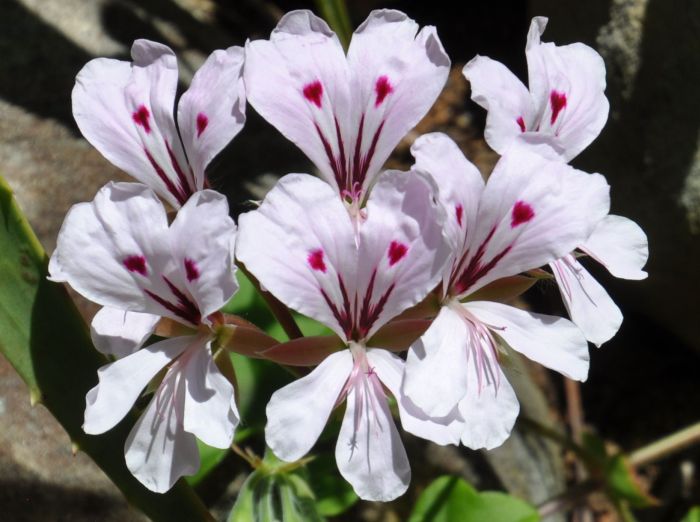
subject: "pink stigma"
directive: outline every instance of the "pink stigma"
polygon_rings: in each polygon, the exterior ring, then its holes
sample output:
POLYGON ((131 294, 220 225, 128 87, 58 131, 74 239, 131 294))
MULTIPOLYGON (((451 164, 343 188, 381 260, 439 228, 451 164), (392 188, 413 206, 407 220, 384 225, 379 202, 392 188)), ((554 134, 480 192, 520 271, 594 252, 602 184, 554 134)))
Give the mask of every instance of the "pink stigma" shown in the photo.
POLYGON ((184 263, 186 274, 188 282, 192 282, 200 277, 200 272, 196 264, 193 260, 189 258, 185 258, 184 263))
POLYGON ((567 104, 567 99, 565 93, 560 93, 552 89, 550 96, 550 102, 552 110, 551 120, 551 124, 554 124, 561 110, 565 108, 567 104))
POLYGON ((392 93, 394 89, 390 83, 387 76, 380 76, 375 85, 376 99, 375 104, 375 108, 382 104, 388 94, 392 93))
POLYGON ((462 225, 463 219, 463 208, 462 204, 457 204, 455 210, 456 217, 458 224, 461 228, 462 225))
POLYGON ((320 81, 318 80, 306 85, 303 89, 303 94, 306 99, 317 106, 319 108, 321 108, 322 104, 323 87, 320 81))
POLYGON ((513 207, 512 212, 511 227, 514 228, 522 224, 530 221, 535 215, 533 208, 529 204, 522 201, 517 201, 513 207))
POLYGON ((309 264, 312 269, 320 271, 324 273, 328 270, 324 261, 324 253, 322 249, 317 249, 310 252, 307 259, 309 264))
POLYGON ((516 121, 520 128, 521 132, 526 132, 526 126, 524 120, 522 116, 519 116, 516 121))
POLYGON ((390 266, 393 266, 405 256, 409 248, 406 245, 396 241, 392 241, 389 247, 388 253, 389 263, 390 266))
POLYGON ((151 129, 149 120, 150 118, 150 113, 148 109, 145 105, 142 105, 132 114, 132 118, 135 123, 143 127, 146 133, 150 133, 151 129))
POLYGON ((147 276, 146 260, 144 256, 140 255, 134 255, 126 257, 123 261, 124 266, 131 272, 137 272, 143 276, 147 276))
POLYGON ((199 138, 208 125, 208 118, 204 113, 200 112, 197 116, 196 121, 197 133, 197 137, 199 138))

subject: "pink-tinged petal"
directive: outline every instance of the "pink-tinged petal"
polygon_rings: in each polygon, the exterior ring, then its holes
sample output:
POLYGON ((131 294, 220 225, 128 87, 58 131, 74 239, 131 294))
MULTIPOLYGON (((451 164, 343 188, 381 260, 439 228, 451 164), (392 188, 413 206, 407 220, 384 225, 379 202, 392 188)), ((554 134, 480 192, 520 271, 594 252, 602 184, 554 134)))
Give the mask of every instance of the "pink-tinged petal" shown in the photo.
POLYGON ((474 232, 468 240, 453 273, 451 286, 455 295, 467 295, 500 278, 514 275, 543 265, 569 253, 587 238, 609 210, 609 186, 601 175, 584 173, 556 160, 547 159, 537 152, 541 147, 546 152, 552 150, 542 145, 532 147, 515 142, 500 159, 491 175, 481 198, 474 232))
POLYGON ((186 383, 186 389, 184 409, 184 430, 194 435, 206 444, 213 447, 225 449, 230 447, 236 427, 240 419, 234 396, 234 389, 232 385, 220 371, 212 358, 211 349, 211 340, 199 346, 190 348, 193 352, 187 359, 177 363, 183 366, 182 370, 186 383))
POLYGON ((179 207, 195 188, 181 145, 172 114, 177 84, 177 64, 174 54, 166 46, 144 40, 137 40, 132 47, 133 63, 103 58, 92 60, 78 74, 72 96, 73 114, 82 133, 108 160, 138 180, 148 184, 173 206, 179 207))
POLYGON ((183 429, 183 421, 186 391, 186 382, 181 371, 171 369, 167 373, 145 411, 129 434, 125 444, 125 458, 127 467, 136 478, 149 490, 159 493, 167 492, 180 477, 192 475, 199 469, 200 461, 195 436, 183 429))
POLYGON ((472 449, 492 449, 501 445, 509 436, 519 413, 519 403, 514 391, 500 367, 496 365, 495 369, 496 373, 495 382, 485 382, 479 387, 477 368, 475 364, 470 364, 468 370, 469 387, 466 395, 459 404, 459 410, 464 420, 464 428, 461 435, 461 441, 463 445, 472 449))
POLYGON ((349 214, 334 190, 326 183, 309 175, 293 174, 284 177, 268 194, 259 209, 240 216, 236 252, 237 257, 266 289, 288 306, 329 326, 344 340, 349 339, 346 335, 350 294, 355 289, 358 258, 353 227, 349 214))
POLYGON ((387 398, 376 379, 365 379, 359 384, 350 388, 346 401, 346 409, 339 434, 335 452, 337 465, 343 478, 351 484, 356 494, 364 500, 381 501, 391 501, 404 493, 409 486, 411 473, 407 455, 388 406, 387 398))
MULTIPOLYGON (((435 181, 438 188, 438 199, 445 212, 445 221, 443 230, 453 252, 462 252, 467 238, 473 233, 480 198, 485 186, 482 176, 476 167, 465 158, 455 142, 446 135, 441 133, 424 134, 416 140, 411 148, 411 152, 415 159, 415 169, 428 173, 435 181)), ((454 259, 454 254, 445 266, 450 272, 454 259)))
POLYGON ((231 47, 225 50, 215 50, 193 77, 190 87, 182 96, 179 102, 177 115, 180 133, 184 147, 195 177, 197 188, 201 189, 204 185, 205 168, 218 153, 240 132, 245 122, 245 92, 242 75, 244 52, 242 47, 231 47))
POLYGON ((607 215, 580 248, 604 266, 613 276, 624 279, 637 280, 645 279, 648 275, 646 271, 642 270, 648 259, 648 241, 645 233, 636 223, 624 217, 613 215, 607 215))
POLYGON ((159 342, 142 349, 115 362, 102 367, 98 371, 99 383, 87 393, 85 416, 83 428, 87 434, 100 434, 114 427, 130 410, 143 389, 156 374, 185 350, 193 341, 193 337, 180 337, 159 342))
POLYGON ((163 308, 146 295, 142 289, 160 285, 157 274, 163 271, 169 261, 169 245, 167 239, 167 218, 164 208, 154 193, 144 185, 133 183, 109 183, 99 191, 92 202, 77 204, 71 208, 60 230, 56 247, 49 264, 50 277, 53 281, 66 282, 85 297, 99 304, 115 308, 163 315, 163 308))
POLYGON ((484 135, 487 142, 491 148, 502 154, 516 137, 527 131, 534 130, 537 124, 537 113, 530 93, 520 80, 505 66, 499 62, 486 57, 476 56, 463 68, 463 74, 470 83, 472 100, 488 111, 484 135))
POLYGON ((450 63, 434 27, 428 26, 419 31, 418 24, 401 12, 393 10, 375 10, 355 32, 348 51, 347 59, 352 75, 351 91, 353 112, 351 128, 353 132, 353 180, 368 190, 384 163, 399 142, 421 119, 435 102, 447 79, 450 63))
POLYGON ((614 336, 620 328, 623 318, 620 310, 605 290, 577 260, 570 254, 561 259, 550 263, 551 267, 559 288, 562 298, 572 320, 583 333, 587 340, 599 347, 614 336))
POLYGON ((468 326, 464 319, 450 307, 443 307, 433 323, 421 338, 412 345, 408 352, 402 391, 415 405, 431 417, 447 417, 467 393, 468 383, 468 374, 467 369, 469 344, 471 339, 468 326))
POLYGON ((367 218, 359 227, 359 268, 357 288, 360 310, 356 322, 358 339, 371 337, 380 327, 403 311, 423 300, 430 291, 435 288, 442 278, 442 270, 449 254, 449 247, 442 236, 443 212, 434 199, 434 186, 427 176, 414 172, 386 171, 375 185, 365 208, 367 218))
POLYGON ((343 49, 335 34, 324 21, 309 11, 292 11, 282 18, 269 39, 247 42, 244 76, 248 100, 257 112, 300 148, 316 165, 325 179, 340 190, 344 188, 340 184, 353 145, 348 141, 351 105, 350 92, 350 75, 343 49))
POLYGON ((196 192, 181 209, 170 227, 171 248, 175 260, 179 265, 181 279, 185 288, 195 301, 202 316, 205 317, 219 310, 234 294, 238 289, 235 273, 234 256, 234 246, 236 234, 236 225, 229 216, 228 202, 224 196, 212 190, 204 190, 196 192))
POLYGON ((606 85, 605 74, 605 65, 601 56, 589 46, 579 43, 561 46, 541 42, 540 38, 546 26, 547 18, 537 17, 532 20, 527 40, 526 52, 528 67, 530 91, 540 118, 536 129, 529 129, 552 136, 564 150, 563 156, 566 161, 573 159, 597 137, 607 120, 609 109, 609 103, 604 93, 606 85))
POLYGON ((578 328, 571 321, 558 317, 532 313, 499 303, 483 301, 474 301, 464 305, 466 309, 486 325, 512 348, 532 360, 575 380, 585 381, 588 375, 589 363, 588 345, 586 339, 578 328))
POLYGON ((308 375, 299 379, 275 392, 266 407, 267 421, 265 432, 265 438, 268 445, 279 458, 286 461, 294 461, 304 456, 313 446, 323 430, 330 415, 353 368, 352 356, 349 350, 343 350, 329 356, 308 375))
POLYGON ((431 418, 421 410, 406 396, 401 392, 401 385, 404 373, 405 362, 399 357, 383 349, 369 349, 366 354, 370 365, 382 383, 392 394, 397 402, 403 429, 417 436, 441 445, 452 444, 459 444, 460 436, 463 429, 463 422, 456 407, 449 415, 439 418, 431 418))
POLYGON ((94 317, 91 324, 91 337, 94 345, 102 353, 121 358, 131 354, 140 348, 153 332, 160 317, 156 315, 143 313, 125 311, 109 307, 103 307, 94 317))

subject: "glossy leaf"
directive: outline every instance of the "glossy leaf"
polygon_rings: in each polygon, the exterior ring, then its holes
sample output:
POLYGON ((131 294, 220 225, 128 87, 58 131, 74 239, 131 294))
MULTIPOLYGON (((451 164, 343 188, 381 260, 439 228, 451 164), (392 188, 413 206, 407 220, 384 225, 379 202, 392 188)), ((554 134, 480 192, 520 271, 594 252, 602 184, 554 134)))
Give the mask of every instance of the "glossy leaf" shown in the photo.
POLYGON ((195 493, 184 481, 180 481, 166 494, 157 494, 149 491, 137 481, 127 469, 124 458, 124 442, 136 419, 130 415, 116 427, 103 435, 89 437, 82 430, 85 395, 97 382, 97 369, 108 361, 93 348, 87 327, 64 288, 47 280, 47 257, 15 201, 11 190, 0 177, 0 318, 0 350, 28 385, 33 402, 42 402, 68 433, 75 447, 87 453, 119 488, 131 503, 155 521, 193 521, 211 520, 211 516, 195 493))
POLYGON ((521 500, 501 492, 489 492, 479 493, 465 481, 459 477, 443 476, 432 482, 420 496, 409 519, 409 522, 481 522, 491 520, 501 522, 538 522, 540 518, 535 508, 521 500))

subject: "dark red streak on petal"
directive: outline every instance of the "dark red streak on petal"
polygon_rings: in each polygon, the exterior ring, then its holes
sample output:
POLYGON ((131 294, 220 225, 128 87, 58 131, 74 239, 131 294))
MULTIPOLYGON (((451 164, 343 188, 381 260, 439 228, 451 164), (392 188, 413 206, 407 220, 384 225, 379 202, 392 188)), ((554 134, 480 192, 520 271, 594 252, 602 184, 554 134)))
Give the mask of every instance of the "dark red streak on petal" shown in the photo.
POLYGON ((187 200, 188 196, 184 194, 176 187, 172 181, 166 174, 162 168, 155 160, 147 149, 144 148, 144 151, 149 161, 153 167, 159 177, 163 182, 170 193, 173 195, 182 206, 187 200))
POLYGON ((380 76, 375 85, 376 98, 375 103, 375 108, 382 104, 386 97, 388 95, 394 91, 394 89, 389 80, 387 76, 380 76))
POLYGON ((378 127, 374 135, 367 154, 361 160, 359 169, 357 169, 357 165, 353 165, 356 169, 357 174, 354 178, 354 182, 356 182, 363 186, 368 170, 368 169, 374 154, 378 140, 385 122, 383 120, 378 127))
POLYGON ((391 241, 388 251, 389 265, 393 266, 402 259, 404 258, 408 251, 408 247, 404 244, 397 241, 391 241))
POLYGON ((338 274, 338 281, 340 290, 343 297, 343 305, 341 309, 333 302, 323 288, 319 288, 320 292, 343 331, 347 339, 352 339, 353 324, 352 313, 348 296, 342 277, 338 274))
POLYGON ((524 120, 522 116, 519 116, 516 121, 520 128, 521 132, 526 132, 526 126, 524 120))
POLYGON ((338 117, 334 117, 335 123, 336 135, 337 141, 339 148, 339 174, 341 175, 343 184, 338 186, 342 189, 344 187, 348 189, 353 188, 347 186, 348 180, 348 172, 345 153, 344 143, 337 118, 338 117))
POLYGON ((460 227, 462 226, 463 218, 463 207, 461 204, 457 204, 455 209, 456 219, 460 227))
MULTIPOLYGON (((482 264, 483 257, 489 242, 495 232, 496 228, 494 227, 486 238, 478 248, 476 253, 467 266, 458 277, 451 277, 450 285, 455 295, 461 295, 494 268, 499 261, 511 250, 512 245, 510 245, 486 263, 482 264)), ((460 261, 460 266, 468 255, 468 250, 460 261)))
POLYGON ((308 255, 307 260, 312 269, 326 273, 327 269, 324 260, 324 253, 322 249, 317 249, 312 251, 308 255))
POLYGON ((123 260, 124 265, 129 271, 138 273, 143 276, 147 276, 147 272, 146 261, 145 257, 141 255, 133 255, 128 257, 123 260))
POLYGON ((317 80, 313 82, 306 85, 303 89, 303 94, 306 99, 315 105, 319 108, 323 107, 322 106, 323 87, 320 81, 317 80))
POLYGON ((185 173, 176 158, 170 144, 166 141, 166 147, 172 166, 176 173, 180 184, 180 188, 181 192, 185 195, 185 199, 189 198, 195 190, 194 182, 190 183, 185 173))
POLYGON ((150 121, 150 113, 148 109, 145 105, 141 105, 136 111, 132 113, 132 118, 134 122, 138 125, 142 126, 147 134, 151 132, 150 121))
POLYGON ((376 274, 376 267, 370 279, 362 304, 362 308, 359 317, 359 321, 354 330, 354 340, 360 340, 366 337, 369 331, 380 315, 394 288, 393 282, 387 290, 373 306, 371 302, 376 274))
POLYGON ((316 122, 313 123, 324 148, 326 154, 329 161, 330 166, 333 172, 338 187, 342 190, 344 186, 342 177, 341 170, 335 157, 333 151, 329 142, 324 135, 320 128, 316 122))
POLYGON ((531 205, 523 201, 518 200, 514 205, 512 211, 511 227, 514 228, 522 224, 530 221, 535 215, 535 213, 531 205))
POLYGON ((565 93, 560 93, 554 90, 552 90, 550 94, 550 102, 552 111, 551 118, 551 124, 553 125, 562 109, 566 108, 567 102, 567 98, 565 93))
POLYGON ((198 267, 194 260, 185 257, 184 261, 184 265, 186 273, 187 281, 191 282, 198 279, 201 275, 198 267))
POLYGON ((206 128, 208 124, 208 118, 205 113, 200 112, 197 116, 196 119, 197 137, 199 138, 206 128))
POLYGON ((146 294, 165 308, 177 316, 185 320, 194 325, 200 324, 201 320, 201 315, 197 306, 188 296, 174 285, 167 277, 163 276, 164 280, 173 294, 178 300, 177 305, 148 290, 143 290, 146 294))

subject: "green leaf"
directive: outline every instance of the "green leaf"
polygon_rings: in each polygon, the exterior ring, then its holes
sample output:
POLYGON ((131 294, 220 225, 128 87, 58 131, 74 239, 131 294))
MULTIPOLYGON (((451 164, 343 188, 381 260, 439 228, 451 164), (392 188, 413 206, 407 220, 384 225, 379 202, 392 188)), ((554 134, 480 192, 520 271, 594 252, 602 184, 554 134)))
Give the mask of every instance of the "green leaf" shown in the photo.
POLYGON ((345 0, 316 0, 316 5, 322 16, 328 23, 335 32, 344 48, 347 49, 349 44, 352 33, 352 29, 345 0))
POLYGON ((606 480, 608 487, 609 493, 614 499, 627 501, 633 508, 640 508, 652 506, 658 502, 646 492, 639 482, 634 471, 627 461, 624 455, 619 454, 610 458, 606 472, 606 480))
MULTIPOLYGON (((305 337, 318 336, 334 335, 333 331, 321 323, 310 318, 292 311, 292 316, 305 337)), ((282 342, 288 340, 288 338, 280 324, 275 322, 266 329, 268 334, 282 342)))
POLYGON ((320 514, 324 516, 336 516, 344 512, 358 501, 358 497, 354 492, 351 485, 340 476, 334 456, 323 454, 316 458, 307 465, 310 485, 316 497, 316 505, 320 514))
POLYGON ((166 494, 157 494, 149 491, 136 480, 126 467, 124 457, 124 442, 136 419, 134 415, 130 415, 116 427, 103 435, 89 436, 82 431, 86 392, 97 383, 97 369, 108 361, 93 348, 87 327, 64 288, 47 280, 47 258, 31 228, 19 209, 9 186, 0 177, 0 296, 0 350, 28 385, 33 402, 41 401, 68 433, 74 445, 89 455, 117 486, 131 503, 155 521, 194 521, 211 520, 211 516, 195 493, 184 481, 180 481, 166 494))
POLYGON ((691 509, 681 521, 682 522, 700 522, 700 507, 695 507, 691 509))
POLYGON ((504 493, 496 492, 489 492, 479 493, 465 481, 459 477, 443 476, 432 482, 419 498, 410 517, 409 522, 478 522, 488 521, 509 522, 538 522, 540 518, 535 508, 523 501, 504 493))

